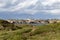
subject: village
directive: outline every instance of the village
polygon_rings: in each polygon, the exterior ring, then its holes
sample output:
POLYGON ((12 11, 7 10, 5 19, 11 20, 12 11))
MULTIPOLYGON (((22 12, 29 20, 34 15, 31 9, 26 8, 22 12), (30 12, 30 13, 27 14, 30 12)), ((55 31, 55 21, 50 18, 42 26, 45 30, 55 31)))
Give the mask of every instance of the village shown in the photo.
POLYGON ((37 20, 31 19, 27 19, 25 20, 7 20, 8 22, 16 24, 44 24, 55 23, 60 23, 60 20, 58 19, 53 19, 41 20, 37 20))

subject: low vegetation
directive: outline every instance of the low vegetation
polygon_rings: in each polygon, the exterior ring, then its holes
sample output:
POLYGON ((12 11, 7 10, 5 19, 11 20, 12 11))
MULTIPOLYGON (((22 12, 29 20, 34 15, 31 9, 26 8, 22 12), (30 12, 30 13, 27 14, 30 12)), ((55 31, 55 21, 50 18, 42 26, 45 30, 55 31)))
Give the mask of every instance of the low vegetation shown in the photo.
POLYGON ((19 27, 13 24, 14 23, 9 23, 8 21, 4 20, 0 20, 0 30, 9 30, 7 31, 12 30, 20 29, 22 27, 19 27))
POLYGON ((0 40, 60 40, 60 23, 56 23, 44 25, 33 26, 33 25, 24 24, 17 26, 8 22, 4 20, 0 20, 0 40))

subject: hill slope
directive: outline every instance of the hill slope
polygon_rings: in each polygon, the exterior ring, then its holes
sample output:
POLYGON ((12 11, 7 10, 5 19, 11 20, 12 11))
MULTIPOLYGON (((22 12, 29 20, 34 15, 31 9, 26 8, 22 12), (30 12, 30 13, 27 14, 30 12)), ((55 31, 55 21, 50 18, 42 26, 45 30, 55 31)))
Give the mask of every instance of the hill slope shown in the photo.
POLYGON ((37 26, 27 25, 23 25, 25 24, 18 26, 21 27, 22 27, 22 29, 18 29, 13 31, 7 31, 3 30, 5 31, 0 31, 0 40, 60 40, 60 23, 56 23, 54 24, 43 25, 37 26))

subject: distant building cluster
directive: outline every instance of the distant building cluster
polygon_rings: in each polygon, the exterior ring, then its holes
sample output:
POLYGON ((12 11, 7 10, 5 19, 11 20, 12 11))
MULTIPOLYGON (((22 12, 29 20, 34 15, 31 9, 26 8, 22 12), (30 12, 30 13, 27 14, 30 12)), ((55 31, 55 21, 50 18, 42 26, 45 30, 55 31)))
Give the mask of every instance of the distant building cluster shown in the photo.
POLYGON ((52 23, 60 23, 60 20, 53 19, 43 20, 38 20, 28 19, 26 20, 7 20, 8 22, 16 24, 40 24, 43 23, 41 24, 52 23))

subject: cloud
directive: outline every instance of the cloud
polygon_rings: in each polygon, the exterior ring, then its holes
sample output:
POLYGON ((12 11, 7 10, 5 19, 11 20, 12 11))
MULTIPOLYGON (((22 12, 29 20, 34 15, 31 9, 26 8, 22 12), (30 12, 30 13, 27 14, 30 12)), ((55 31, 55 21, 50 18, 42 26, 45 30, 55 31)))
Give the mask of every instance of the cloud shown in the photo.
MULTIPOLYGON (((36 4, 37 0, 26 0, 27 1, 19 2, 19 0, 18 1, 17 0, 9 0, 9 3, 10 5, 14 5, 16 1, 18 4, 14 6, 11 6, 7 8, 4 8, 5 9, 5 11, 17 11, 17 10, 20 10, 24 8, 26 8, 29 7, 30 5, 35 5, 36 4), (19 2, 19 3, 18 2, 19 2)), ((4 1, 3 2, 6 2, 5 4, 8 5, 8 2, 4 1)), ((2 4, 0 8, 2 7, 2 4)), ((3 5, 3 6, 5 6, 3 5)), ((3 9, 3 8, 2 8, 3 9)), ((3 10, 2 10, 3 11, 3 10)))
POLYGON ((56 10, 58 9, 54 10, 49 10, 48 13, 50 13, 54 15, 59 15, 60 14, 60 10, 56 10))
POLYGON ((47 0, 43 2, 42 1, 42 5, 46 6, 47 5, 51 5, 57 1, 55 0, 47 0))
POLYGON ((60 0, 0 0, 0 13, 1 11, 4 12, 8 12, 6 11, 11 12, 21 12, 19 13, 23 12, 22 13, 34 14, 40 12, 40 13, 43 12, 52 14, 57 15, 55 14, 59 15, 60 13, 60 0), (33 7, 32 8, 32 6, 33 6, 33 7), (30 7, 31 7, 31 8, 30 9, 30 7), (29 8, 29 9, 28 10, 28 8, 29 8))
POLYGON ((6 3, 2 1, 0 1, 0 8, 7 6, 6 5, 6 3))
POLYGON ((14 4, 18 1, 16 0, 11 0, 12 2, 10 3, 14 4))
POLYGON ((11 11, 22 10, 21 9, 29 7, 31 5, 35 5, 37 0, 35 1, 36 0, 31 0, 29 1, 25 1, 21 3, 20 3, 17 5, 13 7, 9 8, 11 11), (13 10, 11 10, 11 9, 12 9, 13 10))
POLYGON ((3 7, 7 4, 2 3, 0 3, 0 7, 3 7))

